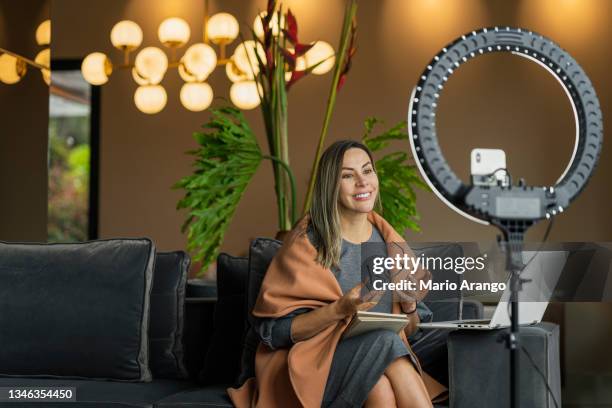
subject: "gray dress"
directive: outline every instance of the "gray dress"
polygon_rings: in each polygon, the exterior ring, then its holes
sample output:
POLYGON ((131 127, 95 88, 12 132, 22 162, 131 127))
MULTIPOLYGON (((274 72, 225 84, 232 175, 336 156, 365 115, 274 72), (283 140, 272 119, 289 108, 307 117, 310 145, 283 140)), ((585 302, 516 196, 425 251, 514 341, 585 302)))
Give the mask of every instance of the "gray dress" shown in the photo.
MULTIPOLYGON (((362 407, 369 393, 391 362, 402 356, 412 356, 397 333, 387 330, 376 330, 346 339, 341 339, 335 351, 323 398, 322 407, 328 408, 351 407, 362 407)), ((343 240, 339 267, 332 270, 344 294, 360 282, 363 274, 367 272, 367 266, 361 264, 362 246, 343 240)), ((287 315, 276 319, 268 318, 258 319, 255 328, 263 342, 272 349, 291 347, 294 343, 291 337, 291 321, 297 315, 311 310, 303 307, 287 315)), ((368 243, 372 245, 364 245, 364 254, 368 259, 372 256, 386 256, 384 241, 379 231, 374 227, 368 243)), ((370 311, 391 312, 392 308, 391 295, 389 291, 370 311)))

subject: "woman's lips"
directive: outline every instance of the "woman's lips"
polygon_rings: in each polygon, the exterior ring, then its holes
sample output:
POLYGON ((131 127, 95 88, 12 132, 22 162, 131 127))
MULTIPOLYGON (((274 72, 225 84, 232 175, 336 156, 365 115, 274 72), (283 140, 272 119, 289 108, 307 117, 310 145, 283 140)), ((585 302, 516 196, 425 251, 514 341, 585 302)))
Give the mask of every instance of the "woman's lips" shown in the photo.
POLYGON ((369 200, 372 194, 371 192, 366 192, 368 193, 362 193, 355 195, 352 196, 354 200, 359 201, 365 201, 369 200))

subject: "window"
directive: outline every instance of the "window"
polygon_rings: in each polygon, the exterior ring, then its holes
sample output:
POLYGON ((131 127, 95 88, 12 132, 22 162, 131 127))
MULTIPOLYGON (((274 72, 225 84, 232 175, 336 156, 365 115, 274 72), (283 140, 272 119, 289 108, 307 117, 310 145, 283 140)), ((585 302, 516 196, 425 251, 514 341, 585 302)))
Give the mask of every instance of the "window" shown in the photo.
POLYGON ((48 168, 48 241, 53 242, 74 242, 97 238, 98 181, 99 88, 90 86, 84 79, 80 71, 80 61, 59 60, 52 63, 52 81, 50 89, 49 115, 48 168))

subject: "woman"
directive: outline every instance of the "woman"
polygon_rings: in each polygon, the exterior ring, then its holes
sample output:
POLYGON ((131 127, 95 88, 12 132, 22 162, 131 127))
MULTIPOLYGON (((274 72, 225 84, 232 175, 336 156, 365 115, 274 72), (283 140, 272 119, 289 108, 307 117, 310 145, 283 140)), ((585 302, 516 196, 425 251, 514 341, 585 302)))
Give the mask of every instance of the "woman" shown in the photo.
MULTIPOLYGON (((227 389, 233 401, 240 408, 249 406, 274 407, 431 407, 431 398, 443 393, 444 388, 423 372, 406 339, 415 329, 418 322, 415 301, 399 301, 389 293, 361 295, 361 242, 397 242, 403 240, 384 219, 373 210, 380 208, 379 185, 371 153, 364 145, 355 141, 346 140, 334 143, 323 154, 320 161, 311 209, 286 238, 266 273, 253 314, 259 318, 256 327, 262 341, 256 354, 256 377, 250 379, 239 389, 227 389), (386 330, 377 330, 345 339, 341 335, 353 315, 360 310, 410 314, 411 322, 402 334, 386 330)), ((419 278, 428 278, 428 271, 421 270, 415 275, 419 278)), ((377 255, 392 256, 388 250, 377 255)), ((372 247, 393 248, 387 244, 372 247)))

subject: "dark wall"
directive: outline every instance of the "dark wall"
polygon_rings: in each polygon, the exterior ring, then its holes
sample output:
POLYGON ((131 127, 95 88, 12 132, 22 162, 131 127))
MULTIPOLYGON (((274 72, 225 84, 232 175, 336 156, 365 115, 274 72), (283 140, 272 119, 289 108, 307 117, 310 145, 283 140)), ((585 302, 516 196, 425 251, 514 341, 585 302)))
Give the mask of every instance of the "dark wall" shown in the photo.
MULTIPOLYGON (((29 67, 26 76, 19 82, 13 85, 0 84, 0 240, 29 241, 47 241, 47 154, 49 90, 43 81, 39 70, 29 67)), ((10 50, 31 59, 42 49, 35 41, 35 30, 41 22, 49 17, 49 0, 0 0, 0 47, 10 50)))

